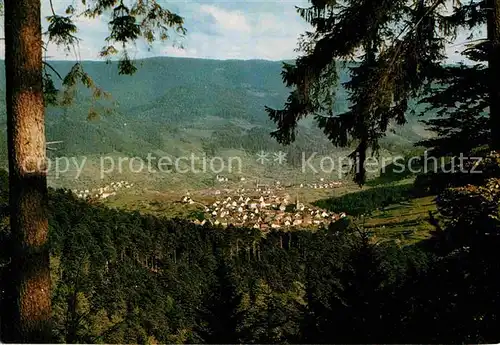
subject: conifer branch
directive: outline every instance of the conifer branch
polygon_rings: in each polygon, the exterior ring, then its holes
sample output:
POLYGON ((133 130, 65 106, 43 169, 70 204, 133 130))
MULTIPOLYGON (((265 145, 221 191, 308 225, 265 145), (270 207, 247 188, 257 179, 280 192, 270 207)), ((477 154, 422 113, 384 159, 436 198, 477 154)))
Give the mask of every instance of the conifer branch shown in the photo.
POLYGON ((55 15, 56 17, 56 15, 53 4, 53 0, 49 0, 51 11, 54 17, 55 15))
POLYGON ((46 61, 44 61, 46 60, 42 61, 43 65, 44 65, 53 71, 60 80, 63 80, 62 76, 59 73, 53 66, 46 61))

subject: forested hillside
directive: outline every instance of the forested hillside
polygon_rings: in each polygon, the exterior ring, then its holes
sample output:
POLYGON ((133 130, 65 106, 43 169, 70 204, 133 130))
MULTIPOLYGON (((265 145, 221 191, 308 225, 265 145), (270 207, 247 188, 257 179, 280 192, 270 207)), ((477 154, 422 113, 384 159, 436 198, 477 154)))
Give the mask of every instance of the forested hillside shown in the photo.
MULTIPOLYGON (((184 151, 197 150, 201 152, 216 149, 233 148, 253 151, 263 148, 275 147, 284 148, 271 139, 268 134, 275 128, 265 112, 264 106, 277 106, 285 100, 288 91, 280 77, 281 63, 269 61, 213 60, 178 58, 151 58, 139 62, 139 68, 134 78, 119 75, 115 65, 102 62, 82 61, 85 72, 92 77, 97 87, 110 94, 110 99, 93 100, 88 90, 80 84, 76 96, 71 105, 48 108, 46 125, 48 141, 63 141, 54 155, 89 155, 116 152, 124 155, 141 156, 149 153, 180 155, 184 151)), ((287 151, 333 150, 333 148, 324 135, 307 120, 302 123, 299 141, 287 151)), ((409 125, 389 134, 386 147, 394 149, 409 146, 426 135, 422 125, 418 124, 418 118, 414 117, 409 125)), ((50 63, 61 76, 65 76, 75 62, 50 61, 50 63)), ((347 108, 346 92, 341 86, 337 92, 335 110, 342 111, 347 108)), ((2 62, 0 66, 0 91, 4 88, 4 70, 2 62)), ((347 69, 340 69, 341 82, 347 81, 349 77, 347 69)), ((1 156, 5 157, 5 140, 0 140, 1 156)), ((4 103, 4 90, 0 94, 0 105, 4 103)), ((56 87, 60 87, 61 82, 55 74, 56 87)), ((2 112, 1 121, 5 123, 4 106, 2 112)), ((6 129, 4 124, 2 131, 4 138, 6 129)))
MULTIPOLYGON (((199 226, 179 219, 171 220, 111 209, 78 200, 63 190, 52 190, 50 208, 50 237, 53 289, 54 341, 70 343, 369 343, 493 342, 497 340, 497 317, 500 304, 497 292, 500 287, 495 277, 500 273, 496 252, 498 241, 491 238, 465 251, 443 251, 444 242, 439 237, 413 246, 399 247, 390 242, 377 243, 370 239, 370 234, 354 227, 348 220, 314 232, 306 231, 287 232, 273 231, 266 234, 256 229, 199 226)), ((3 171, 1 192, 3 212, 6 200, 6 175, 3 171)), ((0 231, 0 245, 7 243, 1 239, 9 233, 4 225, 0 231)), ((7 259, 0 256, 2 266, 7 259)))
POLYGON ((0 169, 0 343, 192 344, 499 343, 500 295, 500 83, 495 79, 500 73, 500 0, 443 1, 427 0, 356 1, 310 0, 307 7, 244 7, 248 4, 186 4, 203 18, 184 22, 183 7, 167 9, 158 1, 81 0, 67 5, 50 1, 47 14, 40 0, 0 1, 0 15, 4 15, 5 64, 0 67, 0 169), (135 61, 129 48, 143 40, 153 54, 160 40, 178 45, 172 34, 188 35, 189 25, 195 28, 188 56, 212 56, 196 45, 199 39, 218 56, 259 56, 293 57, 293 61, 217 60, 159 57, 135 61), (104 40, 99 56, 107 62, 50 61, 53 45, 79 56, 80 34, 90 19, 97 19, 93 39, 104 40), (271 45, 288 41, 297 22, 278 13, 295 11, 307 24, 292 55, 271 45), (456 48, 464 63, 449 51, 456 48), (103 34, 97 24, 108 24, 103 34))

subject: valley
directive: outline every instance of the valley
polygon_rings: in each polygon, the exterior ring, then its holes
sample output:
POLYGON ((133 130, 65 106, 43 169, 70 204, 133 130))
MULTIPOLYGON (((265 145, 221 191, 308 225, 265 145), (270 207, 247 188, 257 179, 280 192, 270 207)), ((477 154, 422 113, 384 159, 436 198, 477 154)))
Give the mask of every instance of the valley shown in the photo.
POLYGON ((5 16, 0 71, 0 343, 135 344, 412 344, 499 344, 500 276, 500 85, 493 76, 500 74, 500 0, 442 1, 328 1, 257 2, 105 0, 60 1, 0 1, 0 14, 5 16))
POLYGON ((286 231, 325 228, 347 216, 359 226, 373 234, 373 241, 388 240, 403 244, 414 243, 428 238, 435 229, 430 222, 429 214, 437 215, 433 196, 417 197, 409 197, 407 187, 414 182, 411 178, 396 183, 374 186, 366 186, 361 189, 349 179, 331 181, 319 177, 316 182, 295 184, 271 179, 250 181, 244 178, 230 180, 226 177, 215 176, 212 187, 172 189, 159 190, 126 181, 119 181, 88 190, 73 190, 74 195, 94 204, 98 204, 114 209, 128 210, 161 217, 184 219, 199 225, 209 224, 213 226, 254 228, 262 231, 263 235, 273 229, 280 229, 286 231), (378 199, 368 194, 381 194, 378 199))
MULTIPOLYGON (((316 202, 370 189, 370 183, 361 190, 352 181, 348 157, 354 147, 339 148, 333 146, 311 118, 300 121, 295 142, 287 146, 280 145, 269 135, 275 128, 265 112, 264 106, 278 106, 286 100, 288 91, 280 79, 281 62, 267 61, 228 61, 174 58, 153 58, 140 61, 141 65, 133 79, 118 75, 115 66, 97 62, 82 61, 82 68, 93 77, 96 85, 110 94, 108 98, 94 99, 82 84, 75 88, 75 101, 62 107, 48 107, 46 128, 49 141, 55 141, 48 153, 52 168, 47 172, 50 187, 71 189, 77 197, 113 207, 161 216, 185 218, 198 223, 209 222, 215 225, 243 225, 260 229, 326 226, 342 214, 351 215, 347 206, 333 209, 317 206, 316 202), (191 202, 181 202, 187 196, 191 202), (297 208, 297 200, 303 205, 297 208)), ((391 130, 381 141, 377 165, 368 177, 377 185, 393 185, 391 179, 377 182, 377 177, 392 159, 419 152, 412 145, 417 141, 432 136, 415 117, 408 117, 408 124, 404 126, 391 125, 391 130)), ((336 94, 335 111, 345 111, 348 106, 345 89, 341 86, 336 94)), ((72 63, 54 61, 52 66, 62 74, 71 69, 72 63)), ((0 160, 6 168, 6 149, 0 145, 0 160)), ((341 83, 349 79, 347 69, 339 69, 341 83)), ((376 231, 387 233, 382 224, 376 231)), ((0 67, 0 82, 5 78, 0 67)), ((419 106, 414 103, 413 108, 418 114, 419 106)))

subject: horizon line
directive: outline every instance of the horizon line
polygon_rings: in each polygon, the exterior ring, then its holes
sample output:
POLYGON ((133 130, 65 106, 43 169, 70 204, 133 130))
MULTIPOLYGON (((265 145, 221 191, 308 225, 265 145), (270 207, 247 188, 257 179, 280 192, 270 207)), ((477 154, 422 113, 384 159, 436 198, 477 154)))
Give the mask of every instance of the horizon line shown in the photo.
MULTIPOLYGON (((137 61, 144 60, 169 58, 174 59, 182 59, 201 60, 224 61, 257 61, 276 62, 293 61, 298 58, 287 58, 275 60, 262 58, 221 58, 199 57, 175 56, 165 56, 159 55, 157 56, 143 57, 131 59, 129 60, 133 61, 137 61)), ((43 61, 69 62, 97 62, 112 63, 120 61, 118 58, 114 59, 98 59, 100 58, 92 59, 64 59, 52 58, 48 58, 43 61)), ((4 62, 6 57, 1 57, 0 61, 4 62)))
MULTIPOLYGON (((274 60, 262 58, 218 58, 198 57, 176 56, 167 56, 159 55, 157 56, 143 57, 139 58, 131 59, 131 61, 140 61, 156 59, 175 59, 194 60, 217 61, 225 62, 233 61, 246 62, 257 61, 274 63, 281 62, 281 63, 285 62, 294 61, 300 57, 293 58, 274 60)), ((48 58, 43 61, 60 62, 86 62, 107 63, 105 64, 119 62, 119 58, 113 59, 98 59, 100 58, 92 59, 59 59, 48 58)), ((474 65, 478 62, 458 61, 443 61, 443 65, 474 65)), ((5 57, 0 58, 0 62, 5 62, 5 57)), ((357 61, 349 61, 354 63, 357 61)))

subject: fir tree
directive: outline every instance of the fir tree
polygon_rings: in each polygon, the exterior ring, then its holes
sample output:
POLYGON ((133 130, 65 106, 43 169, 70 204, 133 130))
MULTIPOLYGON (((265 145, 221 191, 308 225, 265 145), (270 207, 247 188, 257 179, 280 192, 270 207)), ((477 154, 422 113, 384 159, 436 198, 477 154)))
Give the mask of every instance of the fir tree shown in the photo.
MULTIPOLYGON (((11 261, 6 270, 6 279, 11 283, 7 285, 2 310, 6 314, 2 319, 2 336, 8 342, 51 342, 51 284, 48 241, 48 203, 44 106, 46 102, 55 102, 57 89, 47 70, 51 65, 43 61, 45 43, 51 42, 71 50, 78 44, 77 32, 78 28, 73 21, 78 15, 73 5, 68 6, 64 14, 57 14, 50 0, 51 15, 47 19, 49 23, 46 37, 42 33, 40 0, 24 0, 20 1, 5 1, 5 66, 10 197, 9 201, 11 233, 8 248, 11 261)), ((151 43, 156 40, 166 40, 171 27, 184 34, 183 20, 180 16, 162 7, 155 1, 133 1, 127 4, 117 0, 104 0, 84 1, 80 2, 84 8, 83 17, 96 18, 107 12, 111 12, 109 24, 110 35, 105 38, 105 46, 100 54, 104 58, 119 53, 123 54, 118 64, 120 74, 133 74, 136 69, 127 52, 127 45, 142 38, 151 43)), ((81 63, 76 64, 62 81, 64 92, 62 103, 68 103, 74 95, 77 84, 81 83, 92 90, 94 97, 102 97, 102 92, 83 69, 81 63)), ((91 110, 88 116, 94 116, 95 112, 91 110)))
MULTIPOLYGON (((459 28, 471 31, 486 22, 488 29, 486 58, 489 63, 490 74, 482 83, 488 94, 487 103, 490 108, 489 130, 493 135, 500 127, 497 123, 499 117, 497 104, 499 84, 494 81, 499 49, 499 19, 498 0, 472 2, 466 5, 456 2, 451 15, 447 11, 448 2, 442 0, 390 1, 355 0, 339 2, 324 0, 317 0, 308 8, 298 8, 299 14, 314 27, 315 32, 306 32, 299 45, 299 50, 303 53, 294 64, 284 64, 282 75, 285 84, 293 89, 283 109, 265 108, 278 128, 272 135, 281 143, 288 144, 294 141, 299 121, 306 116, 313 116, 333 144, 344 147, 356 142, 356 148, 353 153, 356 183, 363 184, 365 179, 364 162, 368 148, 376 153, 379 140, 393 124, 406 124, 406 114, 413 112, 409 105, 411 100, 421 98, 432 90, 435 81, 443 78, 443 61, 445 57, 445 43, 455 39, 459 28), (337 65, 353 59, 358 61, 350 63, 351 80, 344 85, 349 92, 350 110, 339 114, 333 114, 334 93, 337 79, 337 65)), ((492 139, 491 146, 497 148, 496 139, 492 139)))
MULTIPOLYGON (((467 44, 465 49, 461 52, 462 56, 470 60, 471 64, 442 65, 434 74, 434 86, 420 102, 427 105, 426 111, 435 113, 438 117, 422 121, 432 131, 436 133, 435 137, 421 141, 415 144, 431 149, 431 153, 436 156, 458 155, 462 153, 466 155, 476 148, 491 143, 490 128, 488 119, 489 95, 489 79, 490 71, 488 67, 489 50, 491 46, 486 39, 473 40, 475 36, 471 34, 469 38, 474 41, 467 44)), ((471 30, 487 23, 489 10, 485 1, 468 3, 457 9, 449 21, 467 30, 471 30)))

